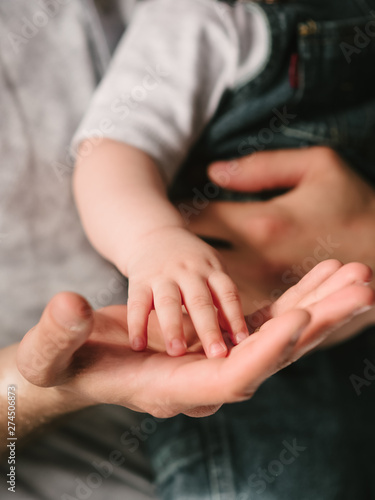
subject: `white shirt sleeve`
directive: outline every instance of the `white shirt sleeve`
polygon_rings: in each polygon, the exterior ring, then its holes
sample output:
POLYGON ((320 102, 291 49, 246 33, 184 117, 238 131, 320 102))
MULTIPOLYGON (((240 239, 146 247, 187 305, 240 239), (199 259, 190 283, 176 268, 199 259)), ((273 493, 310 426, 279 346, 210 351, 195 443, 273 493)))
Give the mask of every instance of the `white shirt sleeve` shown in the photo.
POLYGON ((100 85, 73 142, 75 149, 83 139, 92 137, 93 143, 102 137, 114 139, 141 149, 152 157, 163 171, 167 181, 171 180, 192 146, 214 114, 225 90, 239 86, 244 80, 248 81, 261 71, 267 60, 270 42, 266 18, 262 10, 253 3, 238 2, 234 7, 214 0, 144 0, 138 4, 128 29, 120 43, 106 76, 100 85))

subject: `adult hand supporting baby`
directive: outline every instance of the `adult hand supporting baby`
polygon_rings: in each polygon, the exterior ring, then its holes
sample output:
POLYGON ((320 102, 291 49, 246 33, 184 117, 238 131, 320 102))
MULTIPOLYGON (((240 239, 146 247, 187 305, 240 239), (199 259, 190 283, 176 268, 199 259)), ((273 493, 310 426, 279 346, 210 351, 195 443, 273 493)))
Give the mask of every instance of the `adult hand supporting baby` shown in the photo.
POLYGON ((276 270, 286 284, 293 284, 318 262, 330 258, 336 258, 344 262, 357 261, 365 263, 375 270, 375 190, 350 168, 337 153, 327 147, 314 147, 306 149, 285 150, 262 152, 236 160, 233 165, 226 162, 214 163, 209 169, 209 174, 212 180, 226 189, 256 192, 272 189, 289 188, 289 192, 265 202, 237 203, 226 208, 228 221, 232 230, 237 232, 246 239, 249 246, 259 252, 268 263, 268 267, 276 270))
MULTIPOLYGON (((223 162, 213 164, 209 169, 209 175, 214 182, 228 189, 255 192, 289 187, 288 192, 265 202, 227 203, 224 210, 218 206, 209 208, 220 215, 221 222, 234 232, 234 238, 244 239, 248 255, 256 258, 243 259, 242 267, 248 272, 253 268, 261 269, 257 280, 259 288, 263 282, 268 290, 263 296, 271 298, 273 290, 284 290, 296 282, 320 261, 334 257, 345 263, 353 260, 365 263, 375 270, 375 190, 353 171, 337 153, 327 147, 314 147, 306 149, 285 150, 262 152, 229 163, 223 162)), ((375 311, 370 311, 335 332, 321 345, 328 346, 349 338, 371 323, 375 323, 375 311)), ((241 268, 236 273, 241 276, 241 268)), ((223 205, 219 202, 211 205, 223 205)))
MULTIPOLYGON (((291 289, 272 307, 248 318, 250 329, 260 329, 233 349, 226 358, 207 359, 198 345, 193 346, 187 355, 176 358, 150 348, 144 352, 135 352, 130 349, 126 323, 126 306, 110 306, 94 312, 83 298, 75 294, 65 293, 55 296, 47 306, 38 325, 28 332, 19 346, 11 346, 2 367, 9 372, 16 355, 18 368, 18 391, 24 415, 20 415, 19 433, 23 422, 31 422, 40 404, 43 409, 43 421, 80 408, 101 403, 117 404, 142 412, 148 412, 157 417, 168 417, 181 413, 193 416, 211 415, 224 403, 249 399, 267 378, 311 350, 325 338, 336 324, 347 320, 359 311, 375 302, 374 290, 365 285, 371 278, 371 269, 361 264, 342 265, 336 260, 321 263, 297 285, 291 289)), ((155 315, 150 322, 150 328, 158 329, 155 315)), ((188 319, 185 326, 188 339, 190 324, 188 319)))

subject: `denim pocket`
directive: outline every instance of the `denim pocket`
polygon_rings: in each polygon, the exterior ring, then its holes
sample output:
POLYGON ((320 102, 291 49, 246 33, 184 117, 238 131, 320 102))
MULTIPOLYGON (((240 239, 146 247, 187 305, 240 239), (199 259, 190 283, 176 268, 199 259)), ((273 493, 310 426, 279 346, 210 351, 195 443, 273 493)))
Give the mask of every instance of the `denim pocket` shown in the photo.
POLYGON ((328 106, 330 111, 348 106, 358 105, 374 97, 375 63, 375 10, 369 16, 347 20, 316 22, 312 20, 298 25, 298 35, 297 39, 299 74, 299 91, 297 92, 298 100, 302 100, 316 111, 326 111, 328 106))
POLYGON ((375 74, 375 11, 369 16, 345 20, 318 22, 311 20, 298 25, 297 43, 298 83, 294 98, 298 117, 291 125, 283 130, 284 139, 305 141, 305 145, 326 145, 334 148, 348 157, 357 156, 360 171, 364 161, 375 162, 375 151, 372 145, 375 132, 375 92, 374 88, 375 74))

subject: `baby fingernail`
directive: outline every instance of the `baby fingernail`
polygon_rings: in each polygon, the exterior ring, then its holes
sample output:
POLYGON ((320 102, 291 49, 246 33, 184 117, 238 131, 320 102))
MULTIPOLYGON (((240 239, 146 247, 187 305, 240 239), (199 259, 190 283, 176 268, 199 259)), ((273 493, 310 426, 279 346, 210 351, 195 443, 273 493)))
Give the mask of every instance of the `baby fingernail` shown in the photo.
POLYGON ((225 345, 218 342, 211 344, 209 351, 210 356, 215 357, 222 354, 227 351, 227 349, 225 345))
POLYGON ((137 337, 133 339, 132 345, 133 349, 139 351, 137 350, 141 350, 145 349, 146 345, 145 340, 141 337, 137 337))
POLYGON ((187 347, 186 343, 179 339, 173 339, 170 343, 170 349, 172 354, 177 355, 181 354, 185 352, 187 347))
POLYGON ((238 344, 245 340, 249 335, 243 332, 238 333, 235 337, 236 343, 238 344))

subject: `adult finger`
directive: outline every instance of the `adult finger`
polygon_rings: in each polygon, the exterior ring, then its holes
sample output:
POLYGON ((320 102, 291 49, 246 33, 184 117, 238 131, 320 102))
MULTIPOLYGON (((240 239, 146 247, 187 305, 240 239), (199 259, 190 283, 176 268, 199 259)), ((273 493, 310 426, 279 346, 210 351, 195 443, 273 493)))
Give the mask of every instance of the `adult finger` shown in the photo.
MULTIPOLYGON (((268 321, 257 333, 249 337, 249 340, 242 343, 236 347, 238 353, 256 336, 258 349, 260 344, 259 335, 262 339, 267 331, 274 342, 278 342, 277 332, 290 332, 292 326, 291 315, 302 312, 309 315, 310 319, 300 331, 300 334, 293 347, 293 341, 290 349, 284 349, 284 358, 280 349, 273 359, 273 364, 270 359, 270 370, 274 373, 282 368, 295 361, 320 344, 335 330, 344 323, 350 320, 354 315, 360 314, 375 304, 375 291, 366 286, 353 284, 344 288, 303 310, 292 310, 268 321)), ((258 373, 258 378, 248 385, 248 390, 244 392, 244 396, 251 396, 252 392, 265 380, 265 371, 261 372, 261 364, 258 373)), ((237 359, 236 365, 232 368, 235 374, 237 363, 240 370, 238 374, 238 383, 240 387, 241 369, 237 359)), ((258 353, 260 361, 263 355, 258 353)))
POLYGON ((270 318, 281 315, 286 312, 294 308, 304 309, 349 286, 355 284, 363 284, 370 283, 372 275, 371 269, 366 265, 359 263, 352 263, 343 265, 339 260, 331 259, 320 263, 316 266, 295 285, 289 289, 273 304, 255 312, 247 316, 246 319, 249 329, 252 331, 270 318))
POLYGON ((340 270, 344 266, 341 262, 335 259, 329 259, 318 264, 295 285, 290 288, 271 306, 272 314, 273 316, 279 315, 297 306, 301 300, 313 293, 323 284, 340 270))
POLYGON ((63 382, 69 376, 67 369, 74 353, 85 343, 93 328, 93 314, 90 306, 84 298, 74 293, 65 292, 54 296, 46 307, 38 324, 27 333, 21 342, 17 354, 17 365, 20 372, 27 380, 35 385, 46 387, 57 385, 63 382))
POLYGON ((306 308, 311 315, 311 322, 302 336, 298 345, 298 357, 314 348, 326 338, 332 331, 336 330, 356 315, 361 313, 366 309, 374 305, 375 301, 375 292, 370 287, 352 284, 328 296, 322 300, 311 305, 306 308), (324 335, 319 337, 319 333, 324 335))
POLYGON ((338 271, 333 274, 314 290, 313 290, 298 301, 297 307, 305 308, 311 304, 317 302, 349 285, 356 284, 370 284, 372 277, 372 270, 367 266, 360 263, 350 263, 341 267, 338 271))
POLYGON ((228 189, 243 191, 257 192, 259 191, 293 187, 298 184, 309 167, 316 155, 316 148, 307 149, 296 149, 258 152, 249 156, 230 161, 224 161, 213 163, 208 170, 208 174, 212 181, 219 185, 228 189))

